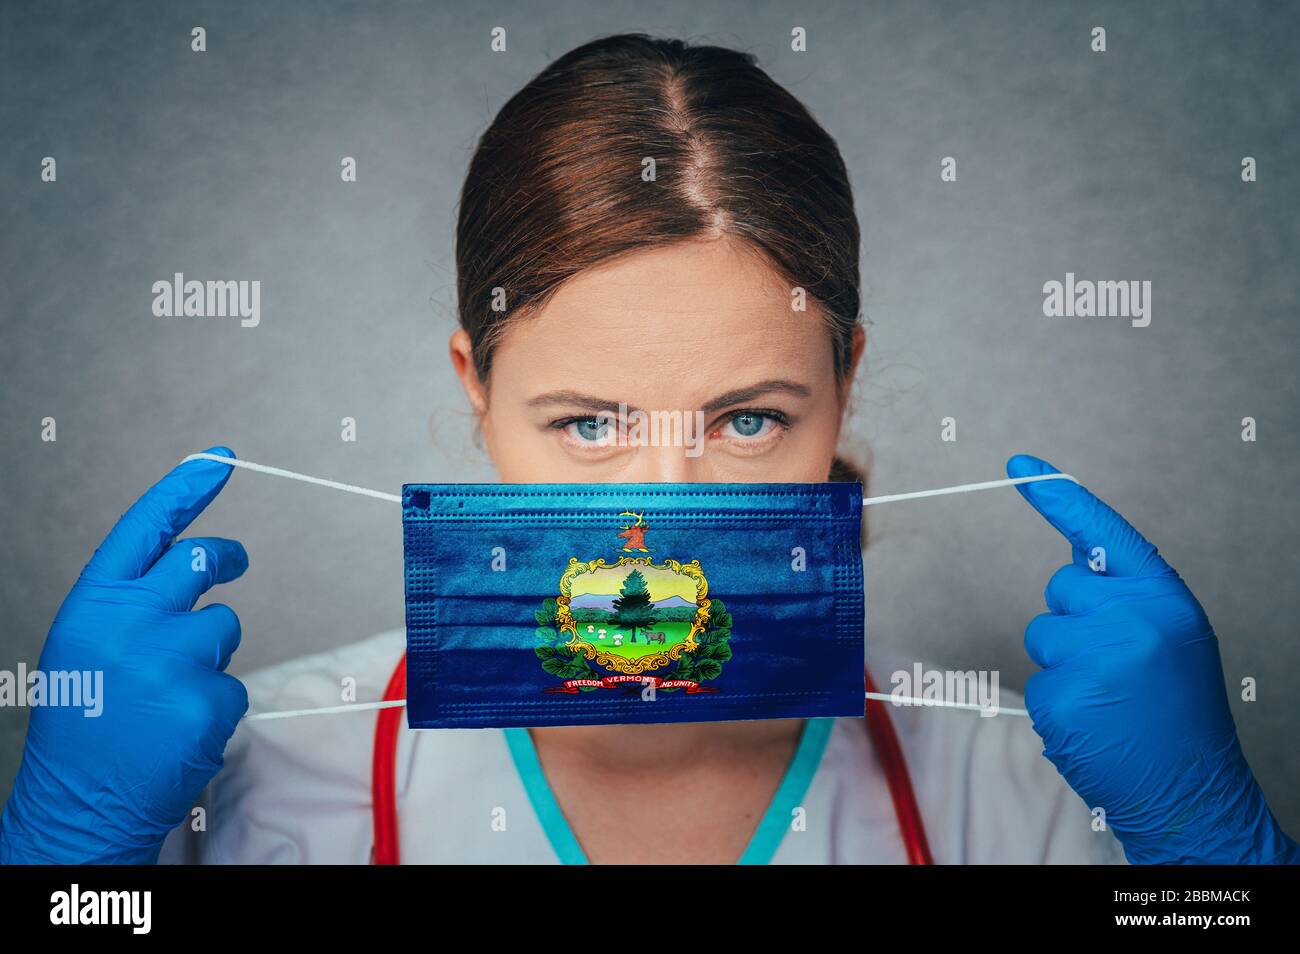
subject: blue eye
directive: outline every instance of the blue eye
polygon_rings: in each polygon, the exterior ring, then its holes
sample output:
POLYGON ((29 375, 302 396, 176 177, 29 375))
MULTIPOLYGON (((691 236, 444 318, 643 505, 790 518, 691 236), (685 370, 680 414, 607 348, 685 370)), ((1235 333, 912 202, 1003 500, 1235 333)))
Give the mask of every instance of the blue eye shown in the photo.
POLYGON ((581 441, 594 443, 606 440, 609 432, 609 421, 594 417, 573 420, 567 423, 566 428, 572 436, 581 441))
POLYGON ((731 418, 731 424, 739 435, 743 437, 752 437, 760 432, 766 419, 761 415, 746 413, 741 413, 731 418))
POLYGON ((741 411, 732 415, 722 429, 722 436, 747 440, 764 437, 770 434, 775 428, 784 424, 776 415, 754 411, 741 411))

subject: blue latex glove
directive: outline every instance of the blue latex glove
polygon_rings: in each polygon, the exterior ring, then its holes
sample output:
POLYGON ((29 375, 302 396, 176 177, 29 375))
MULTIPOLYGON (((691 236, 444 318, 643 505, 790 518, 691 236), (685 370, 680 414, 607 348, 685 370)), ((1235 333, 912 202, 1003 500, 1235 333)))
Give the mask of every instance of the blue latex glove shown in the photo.
MULTIPOLYGON (((1226 693, 1217 639, 1201 606, 1178 575, 1125 519, 1078 484, 1059 479, 1017 486, 1029 503, 1072 543, 1074 561, 1058 570, 1046 588, 1047 613, 1032 619, 1025 634, 1025 650, 1042 670, 1031 677, 1025 691, 1026 706, 1045 747, 1044 754, 1091 808, 1103 807, 1107 824, 1120 840, 1130 863, 1300 863, 1300 849, 1277 825, 1241 750, 1226 693), (1104 549, 1104 570, 1098 568, 1097 547, 1104 549)), ((1011 478, 1058 472, 1050 464, 1029 456, 1015 456, 1007 464, 1011 478)))
MULTIPOLYGON (((249 563, 240 543, 215 537, 173 541, 221 490, 234 468, 217 462, 193 461, 176 467, 127 510, 85 567, 54 620, 39 661, 41 671, 103 671, 102 714, 88 719, 82 708, 39 706, 32 708, 23 761, 0 823, 0 863, 155 863, 166 834, 183 822, 206 784, 222 766, 224 748, 248 705, 243 684, 223 671, 241 639, 238 618, 229 607, 214 604, 193 612, 194 603, 213 585, 240 577, 249 563), (203 560, 191 552, 202 546, 203 560)), ((228 448, 214 447, 208 453, 234 457, 228 448)))

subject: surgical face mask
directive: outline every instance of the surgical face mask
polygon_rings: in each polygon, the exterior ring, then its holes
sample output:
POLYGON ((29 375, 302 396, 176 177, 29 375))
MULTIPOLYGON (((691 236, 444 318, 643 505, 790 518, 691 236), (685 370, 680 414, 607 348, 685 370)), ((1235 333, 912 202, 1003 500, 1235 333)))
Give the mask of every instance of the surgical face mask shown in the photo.
MULTIPOLYGON (((1045 480, 1076 480, 1070 474, 1054 473, 862 498, 860 484, 673 484, 407 485, 402 496, 229 457, 200 452, 183 460, 203 459, 403 506, 410 727, 511 726, 724 720, 861 714, 859 698, 1024 715, 1027 710, 864 692, 859 677, 865 636, 859 540, 862 507, 989 490, 1045 480), (524 640, 518 628, 531 612, 534 641, 524 640), (661 708, 633 709, 638 700, 661 708)), ((270 720, 407 706, 405 699, 390 699, 246 714, 245 720, 270 720)))
POLYGON ((864 605, 860 539, 862 489, 859 483, 781 484, 631 484, 409 484, 402 494, 405 561, 408 723, 413 729, 683 722, 862 715, 864 605))

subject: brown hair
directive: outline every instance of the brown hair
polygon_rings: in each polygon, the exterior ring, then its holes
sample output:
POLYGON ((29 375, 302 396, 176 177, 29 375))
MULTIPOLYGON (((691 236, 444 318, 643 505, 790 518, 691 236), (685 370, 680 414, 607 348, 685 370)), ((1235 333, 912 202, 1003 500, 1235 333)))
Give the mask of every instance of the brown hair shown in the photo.
MULTIPOLYGON (((621 34, 586 43, 556 60, 509 100, 483 134, 469 166, 460 201, 456 246, 459 321, 471 339, 475 368, 486 387, 495 345, 510 320, 540 308, 569 277, 620 254, 697 238, 733 235, 760 252, 791 285, 803 287, 822 313, 832 337, 838 388, 847 386, 854 330, 860 319, 859 230, 846 169, 835 142, 795 98, 760 69, 751 55, 716 46, 700 46, 638 34, 621 34), (655 161, 655 181, 642 181, 642 161, 649 156, 655 161), (507 311, 491 308, 497 287, 507 292, 507 311)), ((862 480, 861 474, 837 456, 829 479, 862 480)))

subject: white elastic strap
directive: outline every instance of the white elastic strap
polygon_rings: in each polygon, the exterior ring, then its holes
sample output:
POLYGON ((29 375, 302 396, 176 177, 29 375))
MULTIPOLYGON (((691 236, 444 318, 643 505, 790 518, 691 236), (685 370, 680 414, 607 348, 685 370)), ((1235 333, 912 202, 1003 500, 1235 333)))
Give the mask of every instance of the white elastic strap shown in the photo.
POLYGON ((1026 709, 1010 707, 987 706, 976 703, 961 703, 944 700, 931 700, 907 696, 894 696, 890 694, 880 693, 864 692, 865 698, 877 700, 890 703, 900 707, 912 707, 916 706, 942 708, 951 708, 1015 716, 1028 717, 1029 713, 1026 709))
POLYGON ((244 721, 262 721, 285 718, 292 718, 311 715, 319 715, 352 711, 365 711, 401 707, 405 707, 405 700, 393 700, 378 702, 345 704, 325 707, 275 711, 251 714, 244 716, 244 721))
POLYGON ((206 460, 218 462, 260 473, 283 477, 346 492, 401 504, 402 496, 320 478, 243 460, 205 453, 188 455, 181 463, 197 460, 206 460))
MULTIPOLYGON (((294 472, 248 461, 207 453, 198 453, 186 457, 181 463, 197 460, 207 460, 355 494, 401 504, 401 496, 294 472)), ((1041 481, 1063 479, 1079 483, 1071 474, 1056 473, 966 484, 929 490, 867 498, 863 498, 863 506, 994 489, 1041 481)), ((243 717, 247 722, 354 711, 365 711, 404 706, 405 700, 348 704, 316 708, 255 713, 243 717)), ((960 703, 943 700, 927 700, 910 697, 898 697, 877 693, 865 693, 865 697, 893 703, 931 707, 987 711, 1016 716, 1028 716, 1025 709, 981 706, 975 703, 960 703)))
POLYGON ((1049 480, 1068 480, 1079 484, 1077 479, 1071 475, 1062 473, 1055 473, 967 484, 929 490, 864 498, 863 507, 884 503, 987 490, 1049 480))
MULTIPOLYGON (((199 453, 185 457, 181 463, 197 460, 207 460, 226 464, 260 473, 283 477, 346 492, 400 504, 402 500, 401 496, 358 486, 329 480, 252 462, 208 453, 199 453)), ((1079 483, 1071 474, 1056 473, 974 483, 906 493, 863 498, 863 506, 994 489, 1042 481, 1063 479, 1079 483)))
MULTIPOLYGON (((1027 710, 1021 708, 986 706, 975 703, 959 703, 942 700, 928 700, 915 697, 898 696, 882 693, 864 692, 864 697, 903 707, 917 706, 961 709, 1017 716, 1028 716, 1027 710)), ((369 711, 406 706, 406 700, 392 700, 383 702, 356 703, 325 707, 257 713, 245 716, 245 721, 262 721, 274 719, 357 711, 369 711)))

